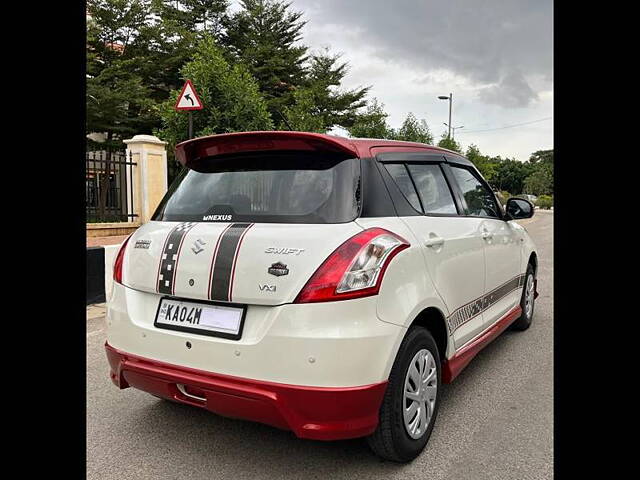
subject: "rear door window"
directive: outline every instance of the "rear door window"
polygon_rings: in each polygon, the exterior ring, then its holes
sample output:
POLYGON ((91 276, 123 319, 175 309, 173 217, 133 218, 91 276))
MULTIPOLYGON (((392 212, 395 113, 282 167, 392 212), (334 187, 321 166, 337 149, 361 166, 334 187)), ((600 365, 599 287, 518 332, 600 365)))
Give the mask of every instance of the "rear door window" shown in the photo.
POLYGON ((286 153, 207 159, 201 160, 191 169, 187 170, 176 180, 156 211, 153 220, 168 221, 231 221, 297 223, 343 223, 351 221, 357 217, 359 208, 359 197, 360 166, 358 159, 332 158, 326 154, 296 153, 286 153))
POLYGON ((384 163, 385 167, 405 197, 416 210, 427 214, 458 215, 454 199, 440 166, 436 164, 404 163, 384 163))

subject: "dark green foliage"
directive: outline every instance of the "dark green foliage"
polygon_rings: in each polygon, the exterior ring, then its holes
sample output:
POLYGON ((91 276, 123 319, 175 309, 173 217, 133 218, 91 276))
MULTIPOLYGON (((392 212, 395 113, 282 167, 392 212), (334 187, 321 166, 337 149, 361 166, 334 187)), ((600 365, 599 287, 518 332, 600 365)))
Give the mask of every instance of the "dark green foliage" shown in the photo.
POLYGON ((325 132, 336 126, 347 128, 352 127, 358 118, 358 110, 366 105, 365 97, 370 87, 359 88, 351 90, 339 90, 341 83, 348 70, 348 64, 339 61, 340 55, 332 55, 327 50, 322 53, 311 55, 308 68, 308 72, 303 84, 293 92, 293 105, 284 108, 285 115, 294 129, 325 132))
MULTIPOLYGON (((526 178, 532 171, 532 167, 530 164, 518 161, 514 159, 506 159, 497 161, 494 175, 492 179, 492 184, 500 190, 506 190, 516 195, 530 192, 524 192, 524 182, 526 178)), ((500 157, 496 157, 498 160, 500 157)))
POLYGON ((438 147, 445 148, 462 154, 462 150, 460 144, 456 142, 453 138, 449 137, 446 133, 443 133, 441 139, 438 143, 438 147))
POLYGON ((424 118, 419 121, 418 120, 413 113, 409 112, 409 113, 401 126, 398 130, 393 132, 392 139, 407 141, 429 144, 433 144, 433 137, 424 118))
POLYGON ((545 165, 536 165, 532 173, 526 177, 524 184, 524 192, 538 196, 543 195, 548 195, 553 193, 553 171, 545 165))
POLYGON ((352 137, 363 138, 368 138, 389 139, 393 138, 394 133, 387 121, 388 114, 384 110, 384 105, 378 102, 377 98, 373 98, 368 104, 364 112, 358 115, 353 125, 348 129, 349 133, 352 137))
POLYGON ((467 149, 465 155, 476 167, 487 181, 487 182, 492 183, 495 175, 495 170, 497 163, 493 162, 488 156, 481 154, 477 146, 472 143, 467 149))
POLYGON ((280 119, 277 112, 294 103, 293 93, 304 81, 306 72, 305 65, 307 58, 307 47, 299 43, 302 37, 301 29, 307 23, 302 20, 302 13, 290 10, 290 3, 276 0, 242 0, 240 10, 223 18, 224 31, 221 42, 227 48, 229 61, 243 63, 257 82, 260 90, 266 99, 271 116, 279 123, 280 119))
MULTIPOLYGON (((151 109, 152 103, 149 98, 149 90, 139 70, 137 61, 131 53, 131 45, 137 41, 137 32, 147 19, 148 2, 132 0, 117 0, 105 1, 89 0, 87 7, 92 16, 87 25, 87 90, 86 103, 87 111, 86 124, 87 132, 100 132, 106 134, 107 140, 101 147, 113 151, 123 147, 122 139, 141 132, 149 122, 153 115, 151 109)), ((89 148, 95 148, 95 142, 88 140, 89 148)))
POLYGON ((543 209, 550 209, 553 205, 553 196, 546 195, 542 195, 541 196, 540 195, 535 203, 537 204, 535 205, 543 209))

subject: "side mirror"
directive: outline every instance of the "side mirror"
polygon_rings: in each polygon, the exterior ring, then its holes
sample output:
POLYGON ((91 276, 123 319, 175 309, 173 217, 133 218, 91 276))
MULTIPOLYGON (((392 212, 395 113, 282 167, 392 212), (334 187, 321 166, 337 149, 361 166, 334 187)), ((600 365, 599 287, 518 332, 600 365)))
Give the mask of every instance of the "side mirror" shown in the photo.
POLYGON ((512 197, 507 200, 506 207, 507 220, 525 219, 533 217, 534 212, 534 208, 533 204, 529 201, 525 199, 521 198, 516 198, 512 197))

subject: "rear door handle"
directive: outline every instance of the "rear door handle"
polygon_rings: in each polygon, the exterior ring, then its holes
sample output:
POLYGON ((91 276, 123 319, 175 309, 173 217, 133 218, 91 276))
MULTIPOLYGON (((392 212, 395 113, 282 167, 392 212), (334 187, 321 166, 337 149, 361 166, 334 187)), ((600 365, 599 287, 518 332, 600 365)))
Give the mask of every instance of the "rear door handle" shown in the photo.
POLYGON ((444 238, 433 235, 429 237, 429 239, 425 241, 425 246, 428 247, 440 246, 444 244, 445 241, 444 238))
POLYGON ((488 231, 483 231, 482 234, 482 238, 486 240, 489 240, 493 238, 493 234, 488 231))

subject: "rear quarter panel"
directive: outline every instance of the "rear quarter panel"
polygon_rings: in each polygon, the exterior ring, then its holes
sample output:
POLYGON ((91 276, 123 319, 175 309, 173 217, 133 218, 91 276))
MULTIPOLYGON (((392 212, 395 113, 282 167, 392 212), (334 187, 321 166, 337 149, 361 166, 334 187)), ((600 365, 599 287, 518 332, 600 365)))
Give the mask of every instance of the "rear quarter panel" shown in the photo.
MULTIPOLYGON (((408 329, 419 314, 428 307, 436 307, 446 320, 449 311, 436 290, 426 266, 420 243, 408 227, 398 218, 360 218, 356 221, 364 228, 382 227, 406 239, 412 246, 393 258, 385 274, 378 297, 377 306, 377 315, 380 320, 401 326, 408 329)), ((447 359, 455 353, 452 337, 448 334, 446 354, 447 359)), ((398 342, 391 363, 394 359, 401 342, 398 342)), ((449 330, 445 319, 445 327, 449 330)))

